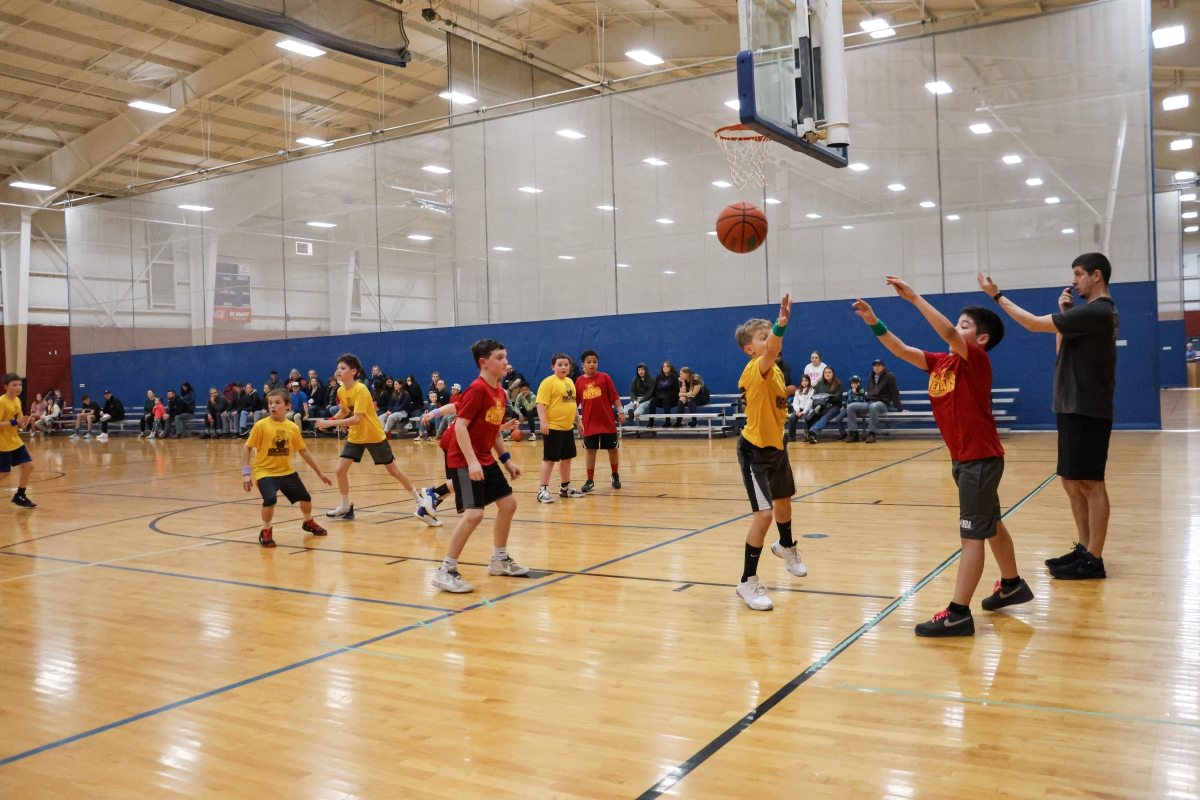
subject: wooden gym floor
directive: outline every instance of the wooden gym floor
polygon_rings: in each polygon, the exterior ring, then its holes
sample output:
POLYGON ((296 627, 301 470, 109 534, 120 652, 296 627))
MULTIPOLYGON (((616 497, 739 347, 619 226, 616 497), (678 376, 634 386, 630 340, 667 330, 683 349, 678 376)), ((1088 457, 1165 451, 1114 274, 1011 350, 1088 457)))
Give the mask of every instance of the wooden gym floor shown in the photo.
MULTIPOLYGON (((429 584, 454 524, 428 530, 408 515, 411 505, 383 470, 363 464, 351 470, 358 520, 332 524, 324 541, 300 534, 297 510, 280 505, 274 551, 256 546, 259 500, 240 491, 240 442, 35 439, 35 512, 0 506, 0 798, 653 798, 944 798, 1019 797, 1200 798, 1200 537, 1193 491, 1200 473, 1200 433, 1120 432, 1114 435, 1108 478, 1114 506, 1104 582, 1053 583, 1040 562, 1071 547, 1074 527, 1055 470, 1054 434, 1010 435, 1002 495, 1022 568, 1037 601, 993 616, 977 608, 998 575, 990 562, 975 603, 978 632, 973 640, 917 640, 911 629, 948 601, 955 574, 957 517, 948 457, 938 440, 908 438, 871 445, 792 445, 797 480, 796 527, 811 575, 796 580, 768 553, 760 571, 777 607, 753 613, 735 596, 748 508, 730 440, 630 441, 622 451, 624 489, 539 507, 534 476, 522 479, 510 551, 535 572, 529 580, 487 577, 490 530, 482 527, 464 553, 462 572, 477 587, 473 595, 436 594, 429 584)), ((393 442, 401 465, 422 485, 439 480, 442 459, 435 446, 393 442)), ((1194 392, 1167 396, 1175 428, 1200 428, 1200 397, 1194 392)), ((515 448, 527 476, 535 475, 541 443, 515 448)), ((337 498, 301 467, 322 512, 337 498)), ((324 439, 311 445, 322 462, 332 460, 337 445, 324 439)))

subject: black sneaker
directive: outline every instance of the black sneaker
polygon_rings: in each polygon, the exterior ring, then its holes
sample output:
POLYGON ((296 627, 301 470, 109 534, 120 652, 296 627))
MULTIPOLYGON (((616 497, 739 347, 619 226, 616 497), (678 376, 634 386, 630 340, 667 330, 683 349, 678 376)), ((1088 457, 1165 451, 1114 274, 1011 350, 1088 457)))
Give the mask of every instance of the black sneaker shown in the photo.
POLYGON ((864 443, 876 443, 876 437, 875 433, 868 432, 864 439, 864 443))
POLYGON ((848 435, 846 441, 849 443, 856 443, 860 442, 860 437, 857 432, 853 432, 848 435))
POLYGON ((613 473, 611 477, 611 484, 614 489, 621 489, 621 484, 620 479, 618 474, 613 473))
POLYGON ((806 432, 806 441, 810 444, 817 444, 818 440, 817 436, 811 432, 806 432))
POLYGON ((38 506, 30 500, 26 495, 14 495, 11 501, 14 504, 27 509, 33 509, 38 506))
POLYGON ((1073 580, 1106 579, 1106 574, 1103 559, 1095 557, 1085 551, 1081 557, 1066 565, 1049 571, 1052 577, 1062 580, 1073 580))
POLYGON ((960 615, 952 612, 948 609, 944 609, 935 615, 930 621, 918 624, 915 628, 916 635, 923 637, 942 637, 973 636, 975 632, 973 620, 973 616, 969 613, 960 615))
POLYGON ((1034 595, 1026 582, 1022 579, 1018 586, 1008 591, 1004 590, 1000 581, 996 582, 992 595, 982 600, 981 607, 986 611, 995 611, 1008 606, 1025 603, 1034 599, 1034 595))
POLYGON ((582 486, 580 490, 581 492, 586 493, 592 492, 595 488, 595 484, 593 480, 589 478, 585 482, 582 486))
POLYGON ((1076 561, 1088 552, 1081 543, 1076 543, 1072 551, 1062 556, 1045 560, 1045 566, 1052 569, 1064 567, 1076 561))
POLYGON ((847 438, 847 433, 845 432, 839 432, 839 441, 845 441, 847 438))

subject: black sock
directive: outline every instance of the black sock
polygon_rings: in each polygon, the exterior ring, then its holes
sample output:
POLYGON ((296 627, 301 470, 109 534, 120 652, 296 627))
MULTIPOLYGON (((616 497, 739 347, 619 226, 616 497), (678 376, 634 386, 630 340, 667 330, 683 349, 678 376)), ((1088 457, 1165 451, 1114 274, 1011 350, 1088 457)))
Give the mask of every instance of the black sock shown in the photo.
POLYGON ((26 493, 26 487, 18 487, 15 494, 16 497, 25 497, 26 493))
POLYGON ((443 482, 443 484, 439 486, 434 488, 434 492, 437 497, 442 497, 449 494, 450 490, 447 484, 443 482))
POLYGON ((778 522, 776 523, 779 534, 779 541, 783 547, 788 548, 795 546, 795 543, 792 537, 792 524, 789 520, 788 522, 778 522))
POLYGON ((564 481, 566 482, 561 482, 561 488, 565 489, 569 487, 570 485, 570 481, 564 481))
POLYGON ((1009 579, 1002 577, 1000 582, 1003 589, 1012 589, 1018 587, 1021 582, 1021 578, 1019 576, 1009 579))
POLYGON ((745 544, 744 567, 743 575, 740 581, 745 582, 748 578, 756 575, 758 563, 763 547, 755 547, 745 544))
POLYGON ((952 601, 947 606, 948 610, 957 615, 972 615, 969 606, 961 605, 952 601))

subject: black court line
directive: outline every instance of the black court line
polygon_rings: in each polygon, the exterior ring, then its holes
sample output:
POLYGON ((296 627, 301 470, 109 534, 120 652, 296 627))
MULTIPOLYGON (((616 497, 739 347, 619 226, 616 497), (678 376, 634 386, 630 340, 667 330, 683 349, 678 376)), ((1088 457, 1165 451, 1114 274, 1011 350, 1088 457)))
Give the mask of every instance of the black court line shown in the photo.
MULTIPOLYGON (((547 570, 547 572, 568 575, 578 575, 584 577, 598 577, 638 581, 669 583, 686 583, 684 588, 696 585, 729 588, 737 587, 737 583, 727 583, 680 579, 659 578, 592 572, 573 572, 562 570, 547 570)), ((771 591, 850 597, 869 599, 890 600, 895 599, 895 595, 883 595, 810 589, 801 589, 789 587, 764 587, 771 591)))
MULTIPOLYGON (((958 559, 961 554, 961 548, 947 558, 925 576, 916 584, 890 603, 871 620, 862 626, 730 727, 661 779, 653 786, 638 796, 638 800, 654 800, 677 784, 810 679, 840 654, 857 641, 958 559)), ((1055 479, 1058 475, 1051 475, 1003 515, 1002 519, 1007 518, 1055 479)))
MULTIPOLYGON (((478 608, 487 607, 485 603, 476 603, 454 612, 449 612, 349 645, 291 664, 140 713, 0 759, 0 767, 19 760, 153 716, 184 706, 281 674, 381 641, 478 608)), ((640 555, 747 517, 752 514, 744 514, 730 520, 698 530, 602 563, 586 569, 585 573, 640 555)), ((808 496, 870 475, 941 449, 940 446, 835 483, 802 496, 808 496)), ((570 579, 574 575, 563 575, 494 598, 489 601, 494 603, 570 579)), ((167 534, 189 538, 208 538, 204 537, 188 537, 184 534, 167 534)))

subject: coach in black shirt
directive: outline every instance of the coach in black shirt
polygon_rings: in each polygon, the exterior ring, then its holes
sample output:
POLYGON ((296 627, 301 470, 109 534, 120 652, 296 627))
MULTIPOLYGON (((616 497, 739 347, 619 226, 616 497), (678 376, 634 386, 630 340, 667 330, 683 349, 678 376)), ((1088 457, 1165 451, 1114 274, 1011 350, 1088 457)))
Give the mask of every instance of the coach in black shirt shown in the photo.
POLYGON ((1057 416, 1058 442, 1058 473, 1070 500, 1079 538, 1071 553, 1045 561, 1053 577, 1066 580, 1101 579, 1106 577, 1102 555, 1109 517, 1109 502, 1105 482, 1105 470, 1113 421, 1119 316, 1109 292, 1111 265, 1102 253, 1088 253, 1077 257, 1073 263, 1073 286, 1064 290, 1059 298, 1059 313, 1035 317, 1004 297, 992 279, 978 275, 979 285, 1021 325, 1032 332, 1057 333, 1058 344, 1054 378, 1053 409, 1057 416), (1087 304, 1076 307, 1072 293, 1072 287, 1087 304))

